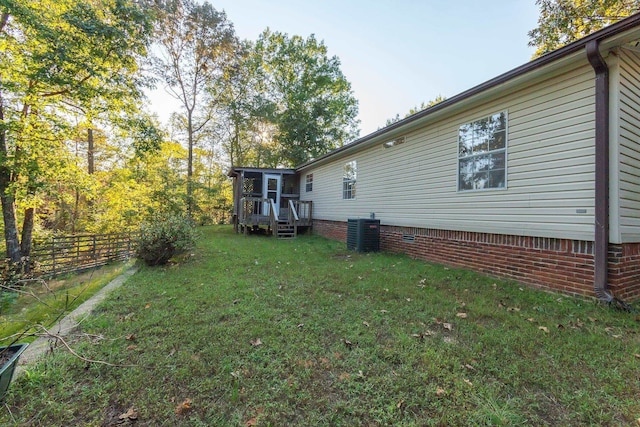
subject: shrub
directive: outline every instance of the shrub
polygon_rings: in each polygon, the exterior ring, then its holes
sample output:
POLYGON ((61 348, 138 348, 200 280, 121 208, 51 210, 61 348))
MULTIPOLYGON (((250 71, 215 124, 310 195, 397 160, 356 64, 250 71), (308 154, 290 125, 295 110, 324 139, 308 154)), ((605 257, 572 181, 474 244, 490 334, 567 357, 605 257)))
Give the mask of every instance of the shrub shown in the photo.
POLYGON ((142 224, 140 231, 140 235, 137 242, 137 257, 145 261, 146 265, 164 265, 174 256, 189 250, 195 244, 196 234, 195 225, 192 220, 186 217, 177 215, 160 215, 155 217, 152 221, 142 224))

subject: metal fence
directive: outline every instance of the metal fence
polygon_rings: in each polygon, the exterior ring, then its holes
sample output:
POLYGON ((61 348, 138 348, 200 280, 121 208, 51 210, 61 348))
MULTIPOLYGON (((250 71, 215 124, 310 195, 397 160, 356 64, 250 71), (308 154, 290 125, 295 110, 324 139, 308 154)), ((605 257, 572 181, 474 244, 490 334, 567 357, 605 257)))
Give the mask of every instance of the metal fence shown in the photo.
POLYGON ((34 241, 31 254, 35 274, 40 276, 51 277, 61 274, 83 270, 107 264, 114 261, 125 260, 135 255, 135 248, 134 241, 137 237, 137 233, 114 233, 110 234, 58 236, 42 241, 34 241))

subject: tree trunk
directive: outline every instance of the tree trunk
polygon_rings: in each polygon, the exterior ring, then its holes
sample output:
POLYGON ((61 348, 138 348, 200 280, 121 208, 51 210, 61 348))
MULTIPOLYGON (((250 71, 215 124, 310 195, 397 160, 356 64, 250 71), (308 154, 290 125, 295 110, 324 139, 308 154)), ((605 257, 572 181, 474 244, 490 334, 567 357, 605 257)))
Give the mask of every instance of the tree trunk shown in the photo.
MULTIPOLYGON (((20 248, 22 257, 29 258, 32 245, 32 237, 34 224, 35 212, 35 208, 30 207, 25 210, 22 231, 21 243, 20 248)), ((28 271, 29 267, 28 261, 25 266, 25 271, 28 271)))
POLYGON ((188 111, 187 117, 188 119, 188 126, 187 130, 188 134, 188 158, 187 181, 187 213, 189 217, 191 217, 194 209, 193 190, 192 182, 193 168, 193 130, 192 111, 188 111))
MULTIPOLYGON (((8 159, 6 140, 6 130, 3 129, 0 133, 0 201, 2 209, 6 250, 6 257, 13 263, 19 263, 21 258, 16 216, 14 195, 11 193, 10 186, 12 177, 10 167, 7 165, 8 159)), ((1 95, 0 98, 0 121, 4 121, 4 111, 1 95)))
POLYGON ((88 174, 93 174, 95 170, 94 163, 94 142, 93 129, 89 128, 87 131, 87 139, 88 145, 87 152, 88 174))
POLYGON ((19 242, 15 208, 15 203, 13 195, 7 193, 7 185, 5 185, 5 172, 3 169, 0 173, 0 199, 2 207, 6 253, 7 258, 13 263, 19 263, 21 259, 20 246, 19 242))

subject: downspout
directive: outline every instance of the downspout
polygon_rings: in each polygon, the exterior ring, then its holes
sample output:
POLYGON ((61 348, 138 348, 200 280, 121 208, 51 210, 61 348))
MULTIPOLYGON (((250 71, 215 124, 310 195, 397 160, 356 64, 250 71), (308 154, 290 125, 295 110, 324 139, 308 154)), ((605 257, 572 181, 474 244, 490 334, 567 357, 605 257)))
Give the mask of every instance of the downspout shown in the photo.
POLYGON ((588 59, 596 74, 595 83, 595 229, 594 278, 594 291, 599 301, 608 302, 614 301, 614 297, 608 290, 608 257, 609 235, 609 69, 599 50, 599 40, 592 40, 586 44, 586 51, 588 59))

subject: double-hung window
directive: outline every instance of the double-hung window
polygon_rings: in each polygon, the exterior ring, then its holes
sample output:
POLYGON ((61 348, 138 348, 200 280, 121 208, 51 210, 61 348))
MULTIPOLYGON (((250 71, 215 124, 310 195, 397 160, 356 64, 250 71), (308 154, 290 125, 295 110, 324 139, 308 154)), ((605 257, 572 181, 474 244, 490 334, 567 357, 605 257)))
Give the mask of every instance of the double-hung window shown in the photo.
POLYGON ((355 199, 356 195, 357 164, 356 161, 350 161, 344 165, 343 174, 343 199, 355 199))
POLYGON ((306 179, 305 184, 305 188, 306 192, 312 192, 313 188, 313 174, 307 174, 305 178, 306 179))
POLYGON ((458 134, 458 191, 478 190, 506 188, 506 160, 507 138, 507 112, 500 112, 460 126, 458 134))

